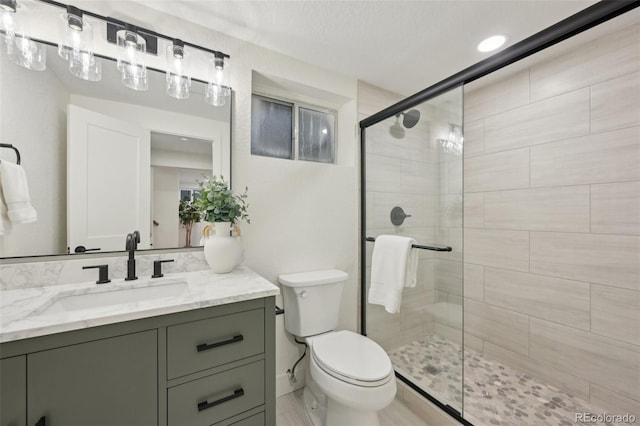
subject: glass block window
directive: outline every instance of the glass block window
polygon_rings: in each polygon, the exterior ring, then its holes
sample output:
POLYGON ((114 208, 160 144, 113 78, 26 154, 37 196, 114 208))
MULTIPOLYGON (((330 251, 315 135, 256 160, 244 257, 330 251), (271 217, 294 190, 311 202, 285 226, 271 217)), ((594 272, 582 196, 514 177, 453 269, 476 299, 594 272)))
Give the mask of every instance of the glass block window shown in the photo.
POLYGON ((298 148, 298 158, 302 160, 333 163, 335 159, 334 147, 336 120, 335 113, 315 110, 299 106, 298 109, 298 135, 299 139, 298 148))
POLYGON ((293 145, 294 141, 293 134, 293 114, 294 104, 268 98, 254 94, 252 97, 252 106, 251 153, 254 155, 258 155, 288 159, 293 159, 293 145))
POLYGON ((318 162, 335 163, 335 152, 337 125, 337 112, 312 105, 304 105, 291 101, 275 99, 261 95, 253 94, 252 100, 251 154, 287 159, 294 159, 318 162))

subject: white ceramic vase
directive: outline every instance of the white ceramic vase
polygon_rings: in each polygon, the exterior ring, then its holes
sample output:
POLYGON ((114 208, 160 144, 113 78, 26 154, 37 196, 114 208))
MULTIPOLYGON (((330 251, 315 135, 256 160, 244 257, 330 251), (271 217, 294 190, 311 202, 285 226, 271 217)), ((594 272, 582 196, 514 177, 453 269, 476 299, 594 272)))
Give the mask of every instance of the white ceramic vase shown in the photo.
POLYGON ((215 273, 227 273, 232 271, 234 267, 240 263, 243 256, 242 246, 239 238, 231 237, 231 222, 214 222, 215 234, 205 239, 204 246, 204 252, 205 258, 211 269, 215 273))

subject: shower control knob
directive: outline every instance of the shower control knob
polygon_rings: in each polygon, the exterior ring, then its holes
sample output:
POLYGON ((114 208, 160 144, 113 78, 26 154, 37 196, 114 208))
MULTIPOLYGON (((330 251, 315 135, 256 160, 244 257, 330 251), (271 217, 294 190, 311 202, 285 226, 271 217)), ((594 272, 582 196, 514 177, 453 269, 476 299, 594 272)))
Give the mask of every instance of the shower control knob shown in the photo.
POLYGON ((395 226, 401 226, 406 218, 411 217, 411 215, 405 213, 403 209, 399 206, 395 206, 391 211, 390 216, 391 223, 395 226))

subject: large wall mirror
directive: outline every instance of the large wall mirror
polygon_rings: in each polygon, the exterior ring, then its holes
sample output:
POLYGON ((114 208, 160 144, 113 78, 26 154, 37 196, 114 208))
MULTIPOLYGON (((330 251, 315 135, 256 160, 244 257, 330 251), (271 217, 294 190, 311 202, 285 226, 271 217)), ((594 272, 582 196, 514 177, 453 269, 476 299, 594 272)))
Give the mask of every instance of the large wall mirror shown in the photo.
MULTIPOLYGON (((103 62, 101 82, 91 82, 79 79, 69 73, 67 63, 57 55, 57 46, 41 44, 47 51, 47 67, 45 71, 32 71, 16 65, 0 54, 0 143, 12 143, 21 153, 21 165, 26 173, 31 201, 38 214, 37 222, 16 225, 8 222, 5 213, 0 231, 0 258, 74 253, 85 249, 95 253, 124 250, 126 234, 138 229, 141 233, 140 249, 177 248, 185 246, 185 228, 179 223, 178 206, 181 198, 197 195, 197 182, 203 175, 222 174, 229 180, 230 165, 231 101, 220 107, 213 107, 204 102, 206 83, 193 80, 189 99, 179 100, 166 95, 166 73, 149 69, 149 91, 135 91, 123 86, 120 75, 111 59, 99 58, 103 62)), ((0 161, 16 162, 15 154, 11 150, 0 149, 0 161)), ((198 244, 201 231, 196 225, 193 231, 194 246, 198 244)))

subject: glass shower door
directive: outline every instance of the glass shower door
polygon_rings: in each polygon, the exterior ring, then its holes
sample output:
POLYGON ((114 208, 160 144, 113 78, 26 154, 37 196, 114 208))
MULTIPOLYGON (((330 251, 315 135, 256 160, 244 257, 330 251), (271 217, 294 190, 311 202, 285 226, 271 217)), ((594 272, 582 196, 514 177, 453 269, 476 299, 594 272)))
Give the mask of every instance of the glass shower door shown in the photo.
MULTIPOLYGON (((462 333, 462 297, 463 279, 462 246, 462 208, 463 204, 462 173, 462 88, 456 88, 447 93, 409 109, 398 115, 366 128, 365 206, 366 216, 364 227, 367 237, 373 238, 384 234, 408 236, 414 238, 420 246, 451 247, 453 251, 439 251, 417 248, 419 257, 417 283, 416 287, 404 289, 399 313, 389 314, 383 306, 368 303, 362 308, 366 310, 366 333, 387 351, 398 374, 403 378, 442 403, 462 413, 463 394, 462 333)), ((366 256, 366 282, 367 294, 369 289, 373 242, 368 242, 366 256)))

